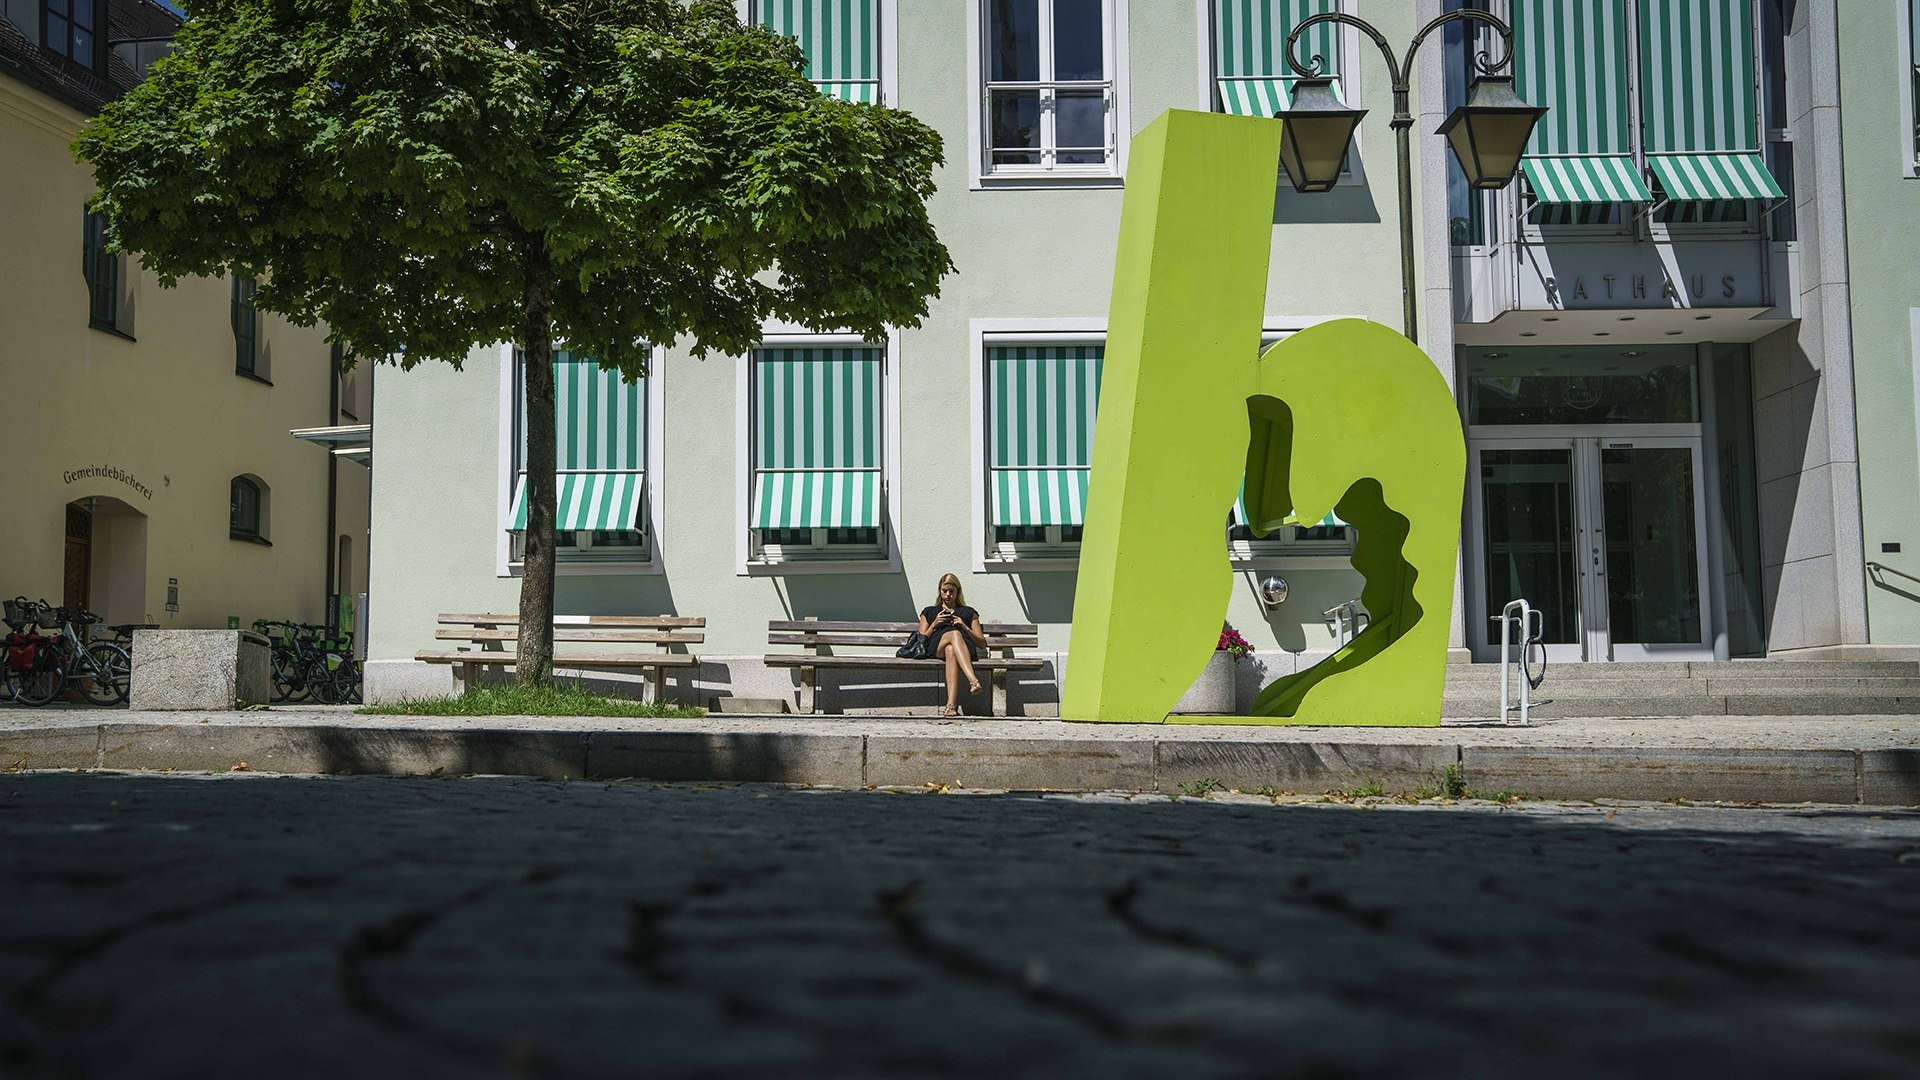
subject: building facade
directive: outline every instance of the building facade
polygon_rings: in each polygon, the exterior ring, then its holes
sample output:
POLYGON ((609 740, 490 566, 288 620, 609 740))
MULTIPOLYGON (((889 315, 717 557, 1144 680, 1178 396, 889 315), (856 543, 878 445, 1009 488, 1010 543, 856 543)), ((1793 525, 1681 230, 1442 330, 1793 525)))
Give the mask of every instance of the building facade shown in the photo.
MULTIPOLYGON (((1520 93, 1553 110, 1537 132, 1521 179, 1502 193, 1472 194, 1432 130, 1465 95, 1472 55, 1501 48, 1456 23, 1434 37, 1416 66, 1415 215, 1420 342, 1457 389, 1472 451, 1453 639, 1458 659, 1489 658, 1489 615, 1518 595, 1547 611, 1549 649, 1560 660, 1693 659, 1868 649, 1841 191, 1822 171, 1837 163, 1840 133, 1813 107, 1835 76, 1834 3, 1783 6, 1775 0, 1494 0, 1490 10, 1513 23, 1520 93)), ((761 664, 770 619, 909 619, 951 570, 987 619, 1036 623, 1053 668, 1015 690, 1016 708, 1045 714, 1065 661, 1128 138, 1167 108, 1272 115, 1294 80, 1280 44, 1309 15, 1336 9, 1363 16, 1396 44, 1456 4, 1310 0, 749 0, 741 14, 800 40, 822 92, 911 110, 945 138, 949 157, 930 211, 957 264, 924 324, 873 343, 772 325, 752 355, 704 361, 662 346, 644 383, 625 388, 582 358, 560 357, 561 613, 692 614, 708 618, 707 665, 673 685, 679 697, 790 695, 793 675, 761 664)), ((520 443, 514 348, 481 349, 461 371, 423 367, 383 382, 382 469, 374 486, 375 552, 368 693, 407 694, 446 685, 447 675, 406 659, 432 644, 437 611, 515 610, 520 443)), ((1390 85, 1375 47, 1353 30, 1320 24, 1302 36, 1350 104, 1368 109, 1340 183, 1325 195, 1276 191, 1264 339, 1344 316, 1400 325, 1401 293, 1390 85)), ((1254 538, 1222 507, 1221 543, 1238 579, 1226 618, 1257 647, 1242 689, 1326 657, 1352 625, 1338 611, 1360 594, 1349 527, 1330 517, 1254 538), (1278 575, 1290 586, 1284 604, 1264 606, 1259 582, 1278 575)), ((866 680, 826 693, 827 709, 919 705, 912 693, 866 680)))
POLYGON ((73 0, 73 4, 7 0, 0 24, 0 310, 0 398, 7 402, 8 463, 0 478, 0 592, 89 608, 110 622, 202 629, 268 618, 320 623, 329 617, 329 595, 365 591, 369 473, 289 436, 289 430, 371 418, 371 373, 338 377, 324 329, 297 328, 252 307, 250 281, 190 279, 164 290, 135 256, 108 251, 99 219, 85 210, 94 182, 68 148, 90 114, 136 82, 177 25, 177 15, 147 0, 73 0))

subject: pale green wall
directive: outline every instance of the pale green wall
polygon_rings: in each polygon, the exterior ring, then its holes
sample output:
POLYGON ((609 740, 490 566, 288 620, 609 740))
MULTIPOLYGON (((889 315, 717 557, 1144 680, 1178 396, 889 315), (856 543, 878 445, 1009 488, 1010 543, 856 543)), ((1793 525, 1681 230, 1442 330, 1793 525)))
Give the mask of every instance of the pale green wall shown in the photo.
MULTIPOLYGON (((1920 576, 1920 433, 1916 433, 1915 349, 1912 311, 1920 308, 1920 179, 1903 175, 1902 163, 1911 153, 1911 139, 1900 129, 1897 104, 1910 62, 1905 38, 1896 31, 1896 8, 1907 0, 1868 3, 1838 2, 1845 197, 1865 559, 1920 576), (1900 543, 1901 553, 1882 553, 1883 543, 1900 543)), ((1920 601, 1870 583, 1867 592, 1870 640, 1883 645, 1920 644, 1920 601)), ((1911 592, 1920 593, 1920 584, 1888 578, 1911 592)))
MULTIPOLYGON (((664 462, 650 482, 666 483, 660 550, 665 575, 560 578, 558 605, 565 612, 681 612, 710 618, 707 654, 763 654, 767 620, 790 617, 904 618, 927 602, 939 573, 961 572, 970 600, 987 618, 1041 622, 1043 650, 1064 650, 1075 579, 1071 572, 972 573, 971 464, 962 446, 925 441, 928 424, 965 424, 969 409, 970 319, 1105 318, 1122 191, 1118 189, 969 190, 967 116, 979 96, 966 84, 967 2, 901 0, 899 103, 936 128, 946 141, 948 159, 931 212, 958 265, 922 327, 902 333, 899 360, 903 447, 900 475, 889 479, 902 488, 901 573, 740 577, 736 564, 736 360, 692 360, 683 348, 670 350, 659 374, 665 394, 664 462)), ((515 609, 519 581, 495 576, 499 395, 498 349, 477 356, 459 373, 437 366, 382 374, 376 477, 370 658, 399 659, 430 645, 436 611, 515 609)), ((1271 316, 1359 316, 1398 326, 1400 306, 1390 95, 1378 55, 1369 47, 1354 60, 1364 76, 1361 175, 1370 182, 1324 196, 1281 195, 1276 220, 1311 223, 1277 225, 1267 307, 1271 316)), ((1135 131, 1166 109, 1201 106, 1201 27, 1196 0, 1127 0, 1129 49, 1128 114, 1135 131)), ((1229 617, 1258 647, 1297 650, 1332 647, 1321 611, 1359 594, 1360 578, 1350 570, 1304 570, 1278 565, 1293 592, 1269 628, 1243 574, 1237 575, 1229 617)), ((1397 42, 1412 36, 1412 4, 1362 2, 1357 9, 1397 42)))

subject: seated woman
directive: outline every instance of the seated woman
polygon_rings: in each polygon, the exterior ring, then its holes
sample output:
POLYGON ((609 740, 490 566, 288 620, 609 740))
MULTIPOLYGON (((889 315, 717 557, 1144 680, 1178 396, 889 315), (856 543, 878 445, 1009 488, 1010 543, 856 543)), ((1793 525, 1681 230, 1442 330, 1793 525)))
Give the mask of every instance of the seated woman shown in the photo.
POLYGON ((944 661, 947 698, 943 716, 958 716, 959 679, 964 674, 970 693, 978 693, 980 686, 973 667, 976 648, 986 642, 977 611, 966 605, 960 581, 956 575, 949 573, 940 577, 937 590, 938 603, 921 610, 918 630, 928 638, 929 654, 944 661))

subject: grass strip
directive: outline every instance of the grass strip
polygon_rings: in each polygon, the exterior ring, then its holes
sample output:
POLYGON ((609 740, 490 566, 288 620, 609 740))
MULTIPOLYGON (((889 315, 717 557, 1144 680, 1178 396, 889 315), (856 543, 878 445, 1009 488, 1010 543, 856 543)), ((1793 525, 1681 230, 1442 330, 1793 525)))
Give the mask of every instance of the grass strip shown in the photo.
POLYGON ((705 709, 671 704, 659 704, 590 693, 576 684, 521 685, 517 683, 505 683, 451 695, 417 698, 360 708, 358 713, 370 715, 455 716, 589 716, 643 718, 691 718, 705 716, 705 709))

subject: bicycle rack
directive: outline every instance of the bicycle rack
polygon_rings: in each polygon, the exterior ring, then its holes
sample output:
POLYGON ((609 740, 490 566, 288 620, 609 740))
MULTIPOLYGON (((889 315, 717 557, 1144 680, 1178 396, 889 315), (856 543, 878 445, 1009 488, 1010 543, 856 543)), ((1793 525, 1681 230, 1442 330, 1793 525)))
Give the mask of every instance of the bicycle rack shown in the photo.
MULTIPOLYGON (((1522 597, 1508 603, 1500 616, 1492 618, 1501 625, 1500 667, 1500 711, 1497 717, 1502 724, 1513 724, 1512 713, 1517 709, 1519 713, 1518 726, 1530 726, 1531 690, 1539 684, 1531 678, 1527 669, 1527 649, 1540 643, 1544 635, 1543 614, 1522 597), (1518 704, 1511 703, 1509 667, 1513 660, 1509 646, 1513 641, 1512 632, 1517 623, 1519 628, 1518 641, 1518 704)), ((1544 650, 1541 681, 1545 675, 1544 650)))
POLYGON ((1370 614, 1365 611, 1358 597, 1337 605, 1323 612, 1323 616, 1330 622, 1334 623, 1336 631, 1336 648, 1343 646, 1356 637, 1370 625, 1370 614))

